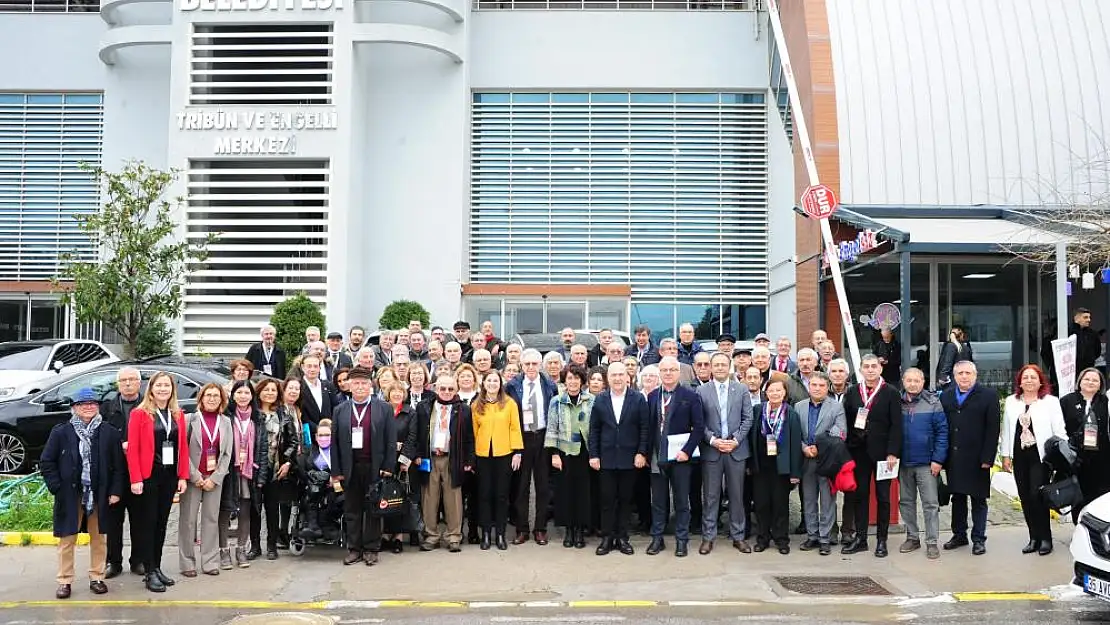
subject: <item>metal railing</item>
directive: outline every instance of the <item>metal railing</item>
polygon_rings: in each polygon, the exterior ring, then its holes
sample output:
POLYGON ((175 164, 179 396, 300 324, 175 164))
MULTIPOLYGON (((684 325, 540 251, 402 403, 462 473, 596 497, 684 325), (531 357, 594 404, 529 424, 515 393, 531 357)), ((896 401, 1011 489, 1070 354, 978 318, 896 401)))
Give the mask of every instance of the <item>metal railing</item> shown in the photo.
POLYGON ((100 9, 100 0, 0 0, 0 13, 98 13, 100 9))
POLYGON ((473 10, 619 10, 642 11, 755 11, 762 9, 762 0, 714 0, 708 1, 688 0, 473 0, 473 10))

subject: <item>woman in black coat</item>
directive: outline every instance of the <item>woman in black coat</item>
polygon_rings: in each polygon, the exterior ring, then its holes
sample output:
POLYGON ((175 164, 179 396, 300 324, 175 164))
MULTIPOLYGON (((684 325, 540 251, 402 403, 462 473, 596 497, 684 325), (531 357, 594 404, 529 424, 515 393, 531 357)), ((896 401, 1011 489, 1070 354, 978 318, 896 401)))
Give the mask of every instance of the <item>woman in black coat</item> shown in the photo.
POLYGON ((47 488, 54 497, 53 518, 54 535, 60 539, 58 546, 59 560, 57 599, 69 599, 74 575, 74 551, 78 533, 86 528, 90 538, 90 570, 99 572, 90 576, 90 590, 96 594, 105 594, 108 589, 102 578, 106 562, 105 535, 100 531, 101 519, 108 518, 110 507, 118 503, 125 487, 127 471, 122 452, 120 432, 113 427, 105 425, 99 413, 98 396, 90 389, 81 389, 73 399, 71 420, 57 425, 52 429, 40 458, 40 469, 47 488), (82 476, 85 470, 85 457, 88 461, 89 486, 84 488, 82 476), (81 450, 83 439, 87 440, 86 455, 81 450))
POLYGON ((936 388, 940 390, 948 388, 952 382, 953 369, 956 363, 963 361, 973 361, 973 354, 972 347, 962 326, 954 325, 951 330, 948 341, 943 346, 939 356, 936 381, 936 388))
POLYGON ((895 336, 892 330, 884 328, 880 334, 880 340, 875 343, 872 352, 879 357, 882 368, 881 377, 889 384, 897 388, 901 385, 901 343, 895 336))
POLYGON ((1110 407, 1105 393, 1106 383, 1101 373, 1093 367, 1081 371, 1077 382, 1078 390, 1060 399, 1061 406, 1070 444, 1078 452, 1075 470, 1085 502, 1072 507, 1073 522, 1077 522, 1078 516, 1083 506, 1110 491, 1110 407))
MULTIPOLYGON (((415 426, 416 411, 406 400, 407 391, 400 382, 394 381, 382 390, 391 407, 397 433, 397 450, 398 464, 391 470, 405 482, 409 479, 407 472, 402 475, 400 457, 404 455, 403 448, 415 426)), ((420 537, 415 526, 415 519, 409 514, 402 514, 385 519, 383 534, 383 547, 387 547, 394 553, 401 553, 403 549, 402 533, 410 532, 410 545, 419 546, 420 537)), ((410 492, 419 492, 419 488, 410 488, 410 492)))
POLYGON ((231 515, 237 511, 237 539, 235 562, 241 569, 251 566, 246 552, 250 536, 251 508, 261 503, 261 489, 271 470, 268 459, 268 441, 264 420, 257 406, 257 397, 249 381, 240 381, 233 384, 227 414, 232 420, 235 443, 232 459, 232 465, 225 479, 221 494, 221 505, 220 520, 221 569, 230 570, 233 564, 228 543, 231 515))

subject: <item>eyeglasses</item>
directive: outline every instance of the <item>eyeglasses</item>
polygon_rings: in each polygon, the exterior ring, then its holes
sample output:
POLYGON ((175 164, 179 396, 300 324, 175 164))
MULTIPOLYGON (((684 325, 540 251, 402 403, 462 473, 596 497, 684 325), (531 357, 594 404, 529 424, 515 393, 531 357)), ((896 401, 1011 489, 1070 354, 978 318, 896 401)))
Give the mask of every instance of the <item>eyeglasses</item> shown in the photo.
POLYGON ((694 363, 694 366, 701 367, 706 367, 710 366, 711 363, 707 362, 698 362, 694 363))

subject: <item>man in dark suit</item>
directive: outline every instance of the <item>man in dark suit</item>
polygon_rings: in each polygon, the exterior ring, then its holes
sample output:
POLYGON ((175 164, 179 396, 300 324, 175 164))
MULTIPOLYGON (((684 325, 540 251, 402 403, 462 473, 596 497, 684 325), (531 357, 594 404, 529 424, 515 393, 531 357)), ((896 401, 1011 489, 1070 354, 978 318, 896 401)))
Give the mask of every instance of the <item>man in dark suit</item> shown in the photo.
POLYGON ((676 517, 675 534, 676 542, 675 557, 685 557, 688 553, 690 514, 690 492, 692 471, 698 467, 694 458, 704 431, 704 417, 701 399, 693 389, 679 383, 681 365, 675 355, 664 356, 659 365, 661 385, 648 396, 648 409, 653 427, 651 438, 651 475, 652 541, 647 550, 647 555, 656 555, 665 548, 663 534, 668 518, 669 503, 673 492, 676 517), (685 436, 685 442, 672 459, 670 452, 670 440, 672 436, 685 436))
POLYGON ((729 534, 735 548, 743 553, 750 553, 751 549, 744 538, 746 529, 745 499, 746 464, 750 454, 748 435, 754 421, 751 394, 748 389, 730 378, 731 361, 726 354, 713 354, 711 362, 713 381, 702 385, 697 390, 704 412, 704 435, 701 458, 704 489, 704 518, 700 554, 707 555, 712 551, 717 532, 717 522, 723 483, 727 485, 729 502, 734 502, 729 507, 729 534))
POLYGON ((261 371, 267 375, 279 379, 284 379, 286 375, 286 353, 275 343, 276 331, 272 325, 266 325, 261 330, 261 342, 251 345, 245 357, 251 362, 255 370, 261 371))
POLYGON ((354 366, 351 356, 343 351, 343 336, 341 332, 332 331, 327 336, 327 350, 323 364, 324 368, 324 373, 323 378, 329 381, 333 381, 335 372, 339 369, 344 368, 353 368, 354 366))
POLYGON ((314 355, 304 356, 301 362, 302 383, 301 402, 304 419, 317 425, 322 418, 330 418, 333 412, 333 402, 336 392, 332 384, 326 380, 320 378, 322 366, 320 357, 314 355))
POLYGON ((352 401, 341 404, 334 414, 333 432, 334 468, 345 492, 344 515, 348 553, 344 560, 346 566, 362 560, 368 566, 376 565, 381 547, 382 519, 371 514, 368 508, 367 495, 372 487, 381 477, 390 475, 397 460, 397 434, 389 405, 371 397, 371 372, 362 368, 354 368, 349 377, 352 401))
POLYGON ((547 503, 550 499, 549 479, 550 465, 550 452, 544 445, 547 423, 547 410, 552 399, 558 392, 556 384, 540 374, 541 355, 536 349, 525 349, 521 357, 522 375, 506 384, 506 392, 517 404, 524 446, 514 501, 515 505, 516 533, 513 544, 520 545, 528 540, 530 491, 534 480, 537 505, 535 513, 534 540, 539 545, 547 545, 547 503))
POLYGON ((628 540, 628 525, 636 479, 636 470, 646 467, 651 424, 646 400, 640 392, 628 388, 628 373, 622 362, 609 364, 608 375, 609 388, 598 395, 591 410, 589 442, 590 467, 599 472, 602 540, 596 551, 597 555, 608 555, 615 547, 626 556, 635 553, 628 540))

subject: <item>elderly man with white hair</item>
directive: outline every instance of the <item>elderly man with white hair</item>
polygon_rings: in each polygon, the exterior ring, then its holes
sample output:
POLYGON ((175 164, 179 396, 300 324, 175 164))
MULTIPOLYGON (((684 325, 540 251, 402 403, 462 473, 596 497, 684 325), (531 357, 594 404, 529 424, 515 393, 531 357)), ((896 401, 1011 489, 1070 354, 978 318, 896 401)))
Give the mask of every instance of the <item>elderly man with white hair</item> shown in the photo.
POLYGON ((549 475, 551 465, 550 452, 545 446, 547 416, 552 399, 557 395, 557 384, 540 374, 541 355, 537 350, 529 348, 523 351, 521 358, 522 375, 506 384, 505 391, 514 401, 518 411, 524 443, 514 501, 517 532, 512 544, 519 545, 527 542, 529 535, 529 509, 531 488, 534 480, 536 501, 533 538, 538 545, 548 544, 547 529, 548 504, 550 500, 549 475))
POLYGON ((284 379, 286 375, 287 360, 284 350, 275 343, 276 331, 272 324, 261 327, 260 333, 261 341, 251 345, 247 352, 245 358, 251 362, 255 370, 261 371, 267 375, 279 379, 284 379))
POLYGON ((321 340, 321 331, 319 327, 315 326, 308 326, 305 330, 305 344, 302 350, 302 355, 307 355, 310 353, 312 344, 321 340))

